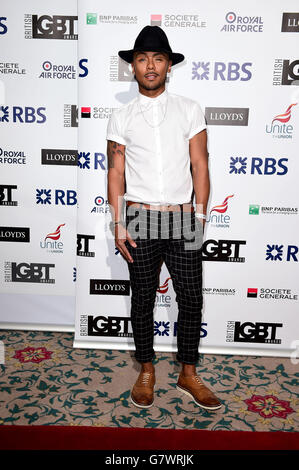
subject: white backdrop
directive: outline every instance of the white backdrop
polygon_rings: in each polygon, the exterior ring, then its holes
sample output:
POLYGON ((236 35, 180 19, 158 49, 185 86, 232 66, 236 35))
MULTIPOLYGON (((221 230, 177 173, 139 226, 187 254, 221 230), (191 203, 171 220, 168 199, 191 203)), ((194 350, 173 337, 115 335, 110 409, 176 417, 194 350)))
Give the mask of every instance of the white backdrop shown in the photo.
POLYGON ((0 78, 3 92, 0 102, 0 213, 1 287, 0 304, 0 315, 1 327, 27 329, 74 330, 75 291, 77 188, 77 128, 69 117, 69 110, 77 104, 77 1, 71 0, 46 2, 17 0, 13 2, 2 2, 0 9, 0 78))
MULTIPOLYGON (((126 64, 117 55, 118 50, 132 48, 137 35, 146 24, 156 24, 162 27, 168 36, 172 50, 185 54, 185 61, 172 69, 167 86, 168 91, 198 100, 207 118, 211 186, 208 221, 205 232, 203 271, 204 309, 200 350, 204 352, 288 356, 296 348, 298 304, 298 201, 297 193, 298 163, 298 85, 298 9, 296 1, 274 2, 216 1, 209 3, 201 1, 152 1, 149 6, 133 0, 103 2, 78 0, 78 41, 46 37, 61 32, 66 39, 76 20, 65 20, 66 29, 52 15, 77 15, 76 2, 51 3, 50 8, 30 1, 18 9, 7 6, 0 23, 0 41, 8 47, 2 49, 3 62, 16 62, 27 71, 24 76, 0 73, 6 89, 6 106, 46 107, 47 120, 43 124, 0 122, 2 150, 25 151, 26 165, 1 163, 1 185, 16 184, 19 188, 13 194, 19 206, 2 206, 1 227, 30 227, 30 243, 11 243, 5 234, 1 239, 2 255, 1 321, 4 326, 11 322, 14 328, 33 327, 59 329, 71 328, 74 322, 74 296, 76 292, 75 347, 134 349, 130 319, 130 290, 127 263, 115 249, 113 237, 109 229, 110 216, 107 201, 106 127, 112 109, 120 107, 136 96, 138 88, 126 64), (42 38, 28 39, 28 18, 26 14, 49 15, 56 28, 42 38), (24 277, 23 283, 9 280, 15 270, 8 263, 44 263, 39 283, 33 283, 34 275, 24 277), (53 68, 53 64, 77 65, 80 76, 77 81, 71 78, 38 78, 41 73, 53 68), (63 223, 59 239, 64 236, 62 253, 43 249, 40 244, 63 223), (57 149, 59 165, 42 165, 41 149, 57 149), (36 188, 51 190, 51 204, 36 204, 36 188), (75 166, 63 164, 78 147, 77 188, 75 166), (74 286, 76 208, 77 212, 77 272, 76 291, 74 286), (65 190, 61 200, 70 204, 54 203, 57 190, 65 190), (56 265, 47 269, 56 283, 48 283, 46 263, 56 265), (74 127, 76 120, 76 90, 78 90, 78 128, 74 127), (79 204, 75 205, 72 191, 77 191, 79 204)), ((162 265, 155 312, 155 350, 160 351, 176 351, 177 305, 168 269, 162 265)))
MULTIPOLYGON (((111 108, 118 108, 135 97, 138 89, 126 63, 118 57, 118 49, 131 49, 138 34, 146 24, 159 24, 167 34, 173 51, 184 53, 185 61, 172 69, 167 87, 169 91, 196 99, 204 109, 208 124, 209 153, 212 188, 209 208, 211 212, 205 235, 204 286, 204 303, 201 351, 253 354, 289 355, 297 333, 298 289, 298 241, 297 237, 298 221, 297 189, 298 161, 295 150, 298 145, 298 108, 293 106, 288 124, 292 126, 291 138, 266 132, 275 116, 285 113, 289 105, 298 99, 297 86, 273 85, 275 59, 295 61, 298 50, 295 32, 281 32, 283 13, 296 11, 295 2, 270 2, 253 2, 219 1, 215 2, 187 1, 183 3, 170 1, 154 1, 147 5, 133 0, 123 3, 112 1, 99 7, 98 1, 79 1, 79 58, 88 58, 88 75, 79 80, 79 107, 90 107, 90 118, 81 118, 79 129, 79 152, 90 152, 92 169, 95 154, 106 150, 106 128, 111 108), (224 261, 220 260, 220 244, 230 246, 232 254, 224 261), (275 249, 282 245, 282 260, 266 260, 268 244, 270 254, 281 254, 275 249), (278 298, 263 298, 265 290, 278 298), (286 257, 288 249, 295 255, 289 262, 286 257), (97 116, 99 107, 103 113, 102 119, 97 116), (245 173, 237 173, 246 164, 245 173), (231 163, 237 172, 230 173, 231 163), (253 162, 256 170, 250 174, 253 162)), ((107 213, 106 170, 95 169, 79 172, 78 187, 80 202, 78 213, 78 231, 89 238, 89 251, 95 255, 78 257, 75 347, 134 349, 130 319, 130 301, 127 263, 115 249, 109 226, 111 215, 107 213)), ((155 350, 160 351, 176 351, 176 329, 177 307, 174 290, 164 263, 160 275, 160 286, 154 311, 155 329, 155 350)), ((294 71, 298 74, 298 64, 294 71)))

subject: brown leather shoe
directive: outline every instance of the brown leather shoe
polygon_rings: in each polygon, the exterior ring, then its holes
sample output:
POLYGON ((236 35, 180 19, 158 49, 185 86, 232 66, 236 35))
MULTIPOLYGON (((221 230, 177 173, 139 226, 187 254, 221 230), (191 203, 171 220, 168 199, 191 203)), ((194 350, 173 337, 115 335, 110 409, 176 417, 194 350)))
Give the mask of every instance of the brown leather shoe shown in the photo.
POLYGON ((214 410, 219 409, 222 405, 221 403, 211 390, 210 390, 205 386, 200 378, 196 375, 185 377, 181 371, 177 384, 177 389, 189 396, 190 396, 197 405, 207 410, 214 410))
POLYGON ((136 406, 140 408, 148 408, 152 406, 154 401, 154 394, 155 376, 155 372, 143 372, 141 371, 136 382, 133 387, 131 394, 131 402, 136 406))

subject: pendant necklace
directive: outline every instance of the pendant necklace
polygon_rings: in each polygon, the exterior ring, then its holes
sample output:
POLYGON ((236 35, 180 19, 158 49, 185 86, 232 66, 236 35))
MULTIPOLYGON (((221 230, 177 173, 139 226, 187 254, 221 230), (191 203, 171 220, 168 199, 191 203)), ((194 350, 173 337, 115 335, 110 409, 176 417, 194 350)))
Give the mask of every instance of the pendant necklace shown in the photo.
POLYGON ((141 107, 140 103, 139 102, 139 107, 143 116, 143 117, 146 122, 150 127, 155 128, 160 126, 164 120, 166 116, 167 109, 168 103, 168 97, 167 95, 165 110, 164 115, 161 121, 161 122, 156 125, 153 125, 149 123, 145 117, 145 116, 141 107))

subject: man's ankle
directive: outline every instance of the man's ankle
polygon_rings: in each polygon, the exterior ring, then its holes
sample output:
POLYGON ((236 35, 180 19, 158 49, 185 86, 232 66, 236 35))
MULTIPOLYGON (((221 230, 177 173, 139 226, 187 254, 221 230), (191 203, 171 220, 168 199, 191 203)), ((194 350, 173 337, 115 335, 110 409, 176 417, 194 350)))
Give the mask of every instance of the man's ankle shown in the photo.
POLYGON ((155 370, 152 362, 144 362, 146 363, 141 363, 142 372, 154 372, 154 370, 155 370))
POLYGON ((196 375, 196 369, 195 365, 185 364, 183 362, 181 373, 185 376, 187 377, 188 376, 196 375))

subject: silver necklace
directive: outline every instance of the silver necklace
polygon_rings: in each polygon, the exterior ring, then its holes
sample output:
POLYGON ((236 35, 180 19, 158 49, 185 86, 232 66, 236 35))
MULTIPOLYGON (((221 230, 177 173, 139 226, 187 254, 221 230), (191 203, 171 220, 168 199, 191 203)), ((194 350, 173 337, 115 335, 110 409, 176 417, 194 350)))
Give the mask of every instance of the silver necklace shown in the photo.
POLYGON ((164 115, 161 121, 161 122, 156 125, 153 126, 153 125, 149 123, 145 117, 145 116, 141 107, 140 103, 138 103, 139 105, 139 107, 143 116, 143 117, 146 122, 150 127, 155 128, 160 126, 164 120, 166 116, 167 109, 168 103, 168 97, 167 95, 166 102, 166 103, 164 115))

